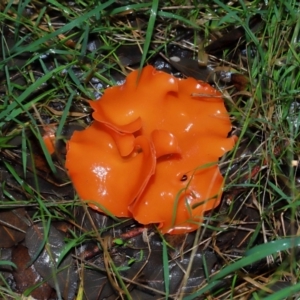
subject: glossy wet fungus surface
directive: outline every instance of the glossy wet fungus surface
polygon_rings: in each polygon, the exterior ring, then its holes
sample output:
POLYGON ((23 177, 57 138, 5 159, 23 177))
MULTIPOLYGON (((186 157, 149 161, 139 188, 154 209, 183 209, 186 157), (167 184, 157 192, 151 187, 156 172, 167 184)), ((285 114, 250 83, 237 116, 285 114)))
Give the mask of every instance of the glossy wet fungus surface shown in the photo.
POLYGON ((203 214, 219 205, 222 193, 223 179, 218 166, 218 159, 234 146, 237 137, 227 137, 232 128, 231 123, 222 98, 222 94, 206 83, 191 78, 179 79, 164 72, 155 70, 151 65, 143 69, 134 71, 128 75, 125 84, 108 88, 98 101, 90 101, 95 121, 86 130, 74 133, 67 146, 66 167, 79 196, 93 208, 99 211, 109 213, 118 217, 132 217, 142 224, 157 223, 162 233, 180 234, 196 230, 201 225, 203 214))

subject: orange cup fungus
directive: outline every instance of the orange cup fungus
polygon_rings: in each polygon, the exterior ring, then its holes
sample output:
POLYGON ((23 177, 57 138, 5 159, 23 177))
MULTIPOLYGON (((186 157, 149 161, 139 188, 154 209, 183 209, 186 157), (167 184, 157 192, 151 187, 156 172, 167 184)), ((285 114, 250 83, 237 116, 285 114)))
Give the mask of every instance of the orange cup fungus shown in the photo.
POLYGON ((99 100, 90 102, 93 112, 94 122, 86 130, 75 132, 67 146, 66 166, 70 177, 80 197, 96 210, 120 217, 132 217, 142 224, 157 223, 161 233, 179 234, 194 231, 202 225, 204 213, 219 205, 222 192, 223 179, 218 166, 218 159, 225 153, 233 148, 237 137, 227 137, 232 127, 221 93, 208 84, 191 78, 179 79, 164 72, 155 70, 152 66, 147 66, 143 70, 130 73, 123 85, 108 88, 99 100))
POLYGON ((55 150, 55 138, 56 138, 55 134, 56 130, 56 126, 49 124, 50 125, 45 125, 43 128, 44 133, 42 137, 43 139, 43 141, 47 150, 50 155, 54 154, 55 150))

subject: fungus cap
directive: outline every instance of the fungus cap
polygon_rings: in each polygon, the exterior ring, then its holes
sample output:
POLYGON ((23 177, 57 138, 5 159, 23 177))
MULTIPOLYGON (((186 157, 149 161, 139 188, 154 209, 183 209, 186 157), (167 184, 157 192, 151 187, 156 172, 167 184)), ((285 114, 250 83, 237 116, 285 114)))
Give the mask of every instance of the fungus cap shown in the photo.
POLYGON ((208 84, 191 78, 180 79, 147 65, 143 70, 130 73, 123 85, 108 88, 99 100, 89 102, 94 111, 94 123, 84 131, 76 132, 68 143, 66 166, 75 188, 82 199, 89 202, 91 207, 102 212, 109 212, 118 217, 132 217, 142 224, 157 223, 162 233, 176 234, 196 230, 201 224, 205 212, 214 208, 219 204, 222 195, 223 179, 217 163, 219 158, 234 147, 236 137, 227 137, 232 127, 221 93, 208 84))

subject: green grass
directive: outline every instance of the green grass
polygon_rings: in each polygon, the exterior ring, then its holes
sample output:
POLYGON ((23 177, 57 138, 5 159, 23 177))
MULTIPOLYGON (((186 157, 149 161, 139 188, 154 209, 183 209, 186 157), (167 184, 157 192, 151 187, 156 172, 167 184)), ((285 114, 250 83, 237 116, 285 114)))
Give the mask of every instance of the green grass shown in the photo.
MULTIPOLYGON (((37 143, 54 178, 65 175, 57 184, 62 185, 69 184, 63 165, 63 156, 54 161, 43 146, 41 130, 48 123, 56 124, 58 137, 65 139, 64 126, 71 123, 88 124, 91 120, 87 115, 91 112, 85 100, 97 98, 107 86, 116 84, 118 76, 126 75, 130 70, 119 61, 118 49, 125 45, 137 45, 141 52, 137 67, 152 63, 157 54, 169 55, 168 46, 172 43, 191 50, 197 58, 198 35, 202 37, 204 44, 235 27, 241 26, 245 31, 245 55, 238 54, 232 58, 242 41, 237 42, 236 49, 225 50, 221 59, 209 58, 220 66, 230 66, 234 72, 243 74, 249 78, 249 85, 245 90, 238 92, 229 86, 223 91, 240 139, 235 150, 221 161, 225 168, 226 179, 225 196, 232 201, 227 206, 224 199, 221 210, 213 214, 195 235, 194 248, 184 250, 193 256, 199 244, 220 254, 219 270, 209 276, 210 269, 205 271, 206 281, 188 296, 179 290, 179 299, 191 300, 201 295, 230 299, 239 298, 239 286, 245 287, 254 299, 286 299, 300 292, 300 284, 295 284, 299 275, 298 261, 293 248, 299 245, 298 231, 299 205, 299 174, 291 162, 299 159, 299 133, 300 121, 298 104, 300 96, 300 6, 297 0, 271 0, 266 4, 262 1, 239 1, 235 2, 219 1, 190 1, 188 5, 180 0, 163 2, 156 1, 141 3, 137 1, 75 1, 74 7, 63 1, 47 1, 47 6, 40 5, 38 1, 9 1, 0 5, 0 22, 2 38, 0 45, 2 56, 0 63, 1 78, 0 89, 0 152, 1 168, 8 173, 14 184, 5 179, 1 183, 3 199, 0 203, 2 209, 22 207, 30 209, 32 222, 43 221, 48 229, 50 223, 66 219, 73 227, 63 255, 73 250, 86 240, 96 240, 101 249, 106 251, 106 269, 114 279, 120 293, 124 299, 130 299, 129 283, 120 271, 122 267, 116 265, 103 241, 104 228, 92 228, 86 233, 73 215, 73 210, 84 205, 75 197, 65 200, 59 195, 46 196, 40 182, 41 173, 35 160, 37 147, 32 141, 37 143), (234 227, 238 233, 242 227, 250 232, 246 242, 241 248, 223 252, 218 248, 217 239, 234 227), (246 280, 249 276, 263 286, 282 280, 291 283, 291 287, 267 295, 246 280), (259 221, 255 220, 254 225, 247 219, 241 219, 242 206, 248 206, 259 215, 259 221), (254 33, 249 27, 248 22, 254 14, 260 14, 264 24, 254 33), (192 41, 189 45, 175 36, 177 30, 194 30, 192 41), (266 258, 266 264, 262 270, 252 270, 250 266, 266 258), (28 183, 27 171, 31 164, 34 183, 28 183), (91 52, 89 42, 92 37, 96 41, 91 52), (256 166, 258 171, 253 177, 248 176, 256 166), (75 230, 83 230, 81 238, 75 230), (221 285, 226 277, 227 286, 221 285), (18 163, 22 166, 21 171, 17 168, 18 163)), ((171 299, 168 261, 171 248, 162 238, 162 249, 165 284, 165 290, 161 292, 162 297, 171 299)), ((0 298, 17 297, 3 277, 1 279, 0 298)), ((186 284, 189 276, 187 271, 182 284, 186 284)), ((0 265, 4 264, 13 265, 11 261, 2 261, 0 265)))

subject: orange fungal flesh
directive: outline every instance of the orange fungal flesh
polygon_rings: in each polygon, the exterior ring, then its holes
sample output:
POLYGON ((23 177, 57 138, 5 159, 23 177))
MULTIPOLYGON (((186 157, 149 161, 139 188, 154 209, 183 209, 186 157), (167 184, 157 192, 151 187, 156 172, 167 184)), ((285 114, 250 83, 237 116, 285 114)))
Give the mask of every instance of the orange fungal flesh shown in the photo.
POLYGON ((189 140, 190 151, 185 152, 181 157, 176 155, 157 160, 155 174, 151 177, 147 186, 140 198, 133 202, 129 209, 136 220, 142 224, 159 223, 159 227, 162 233, 166 233, 179 234, 195 230, 200 226, 204 212, 208 211, 218 206, 222 194, 223 178, 219 170, 217 163, 217 157, 232 148, 234 144, 234 139, 228 139, 224 138, 223 144, 221 149, 221 141, 216 141, 215 147, 208 156, 200 152, 208 144, 208 138, 201 141, 189 140), (176 215, 176 222, 173 216, 176 215))
POLYGON ((128 205, 139 195, 140 191, 153 173, 155 166, 155 155, 151 144, 146 137, 140 137, 135 140, 135 146, 138 150, 132 152, 128 157, 121 157, 117 148, 114 140, 111 135, 112 131, 104 125, 96 122, 83 131, 78 131, 74 133, 71 140, 68 144, 68 150, 66 164, 69 174, 78 193, 81 198, 89 202, 92 208, 102 211, 107 211, 116 216, 121 217, 130 217, 131 213, 128 210, 128 205))
POLYGON ((177 138, 171 133, 167 131, 163 130, 153 130, 151 133, 151 140, 154 146, 156 155, 156 158, 169 154, 181 153, 180 147, 179 147, 177 138))
POLYGON ((45 125, 43 129, 44 131, 44 133, 42 137, 43 139, 43 141, 47 150, 50 155, 54 154, 55 150, 55 141, 56 137, 55 134, 56 130, 56 126, 52 125, 45 125))
POLYGON ((89 202, 90 206, 100 211, 109 212, 119 217, 132 217, 142 224, 157 223, 162 233, 178 234, 193 231, 200 227, 204 213, 218 206, 222 195, 223 179, 218 166, 218 159, 233 148, 237 137, 226 137, 231 129, 231 123, 221 94, 208 84, 191 78, 181 79, 147 66, 141 71, 134 71, 127 76, 126 82, 122 85, 107 89, 101 99, 89 102, 93 110, 94 123, 84 131, 75 132, 68 144, 66 167, 80 197, 89 202))

